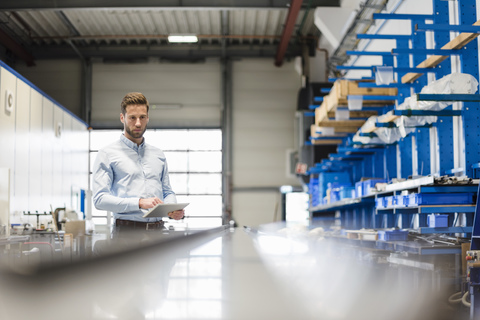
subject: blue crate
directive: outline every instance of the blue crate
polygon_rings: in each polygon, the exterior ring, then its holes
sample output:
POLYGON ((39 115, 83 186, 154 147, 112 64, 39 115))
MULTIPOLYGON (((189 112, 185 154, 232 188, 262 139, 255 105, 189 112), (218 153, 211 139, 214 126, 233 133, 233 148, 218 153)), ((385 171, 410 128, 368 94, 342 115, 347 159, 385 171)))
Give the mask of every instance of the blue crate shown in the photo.
POLYGON ((432 215, 428 215, 427 223, 430 228, 443 227, 448 227, 448 215, 440 214, 430 214, 432 215))
POLYGON ((321 205, 321 201, 319 193, 319 179, 317 178, 311 178, 309 182, 309 186, 308 189, 311 199, 311 206, 313 207, 321 205))
POLYGON ((362 192, 362 194, 363 196, 368 195, 372 193, 371 190, 374 189, 375 189, 375 185, 378 183, 386 183, 387 181, 387 180, 379 178, 373 178, 375 179, 370 179, 363 181, 362 192))
POLYGON ((375 201, 375 205, 377 209, 383 209, 387 207, 387 201, 386 197, 382 197, 380 198, 376 198, 375 201))
POLYGON ((334 188, 330 190, 330 203, 332 203, 336 202, 340 200, 340 188, 334 188))
POLYGON ((326 196, 326 192, 328 188, 334 188, 339 187, 345 185, 350 186, 351 184, 350 176, 348 172, 321 172, 318 177, 318 184, 319 188, 318 190, 320 199, 320 203, 321 202, 325 203, 324 198, 326 196))
POLYGON ((361 181, 355 183, 355 195, 358 199, 358 197, 362 197, 363 195, 363 182, 361 181))
POLYGON ((474 204, 474 193, 431 193, 433 194, 425 193, 421 193, 419 194, 409 194, 406 198, 406 205, 409 206, 431 205, 454 204, 474 204))
POLYGON ((406 205, 406 196, 404 195, 398 195, 394 196, 394 206, 397 207, 405 207, 406 205))
POLYGON ((350 187, 344 186, 340 188, 340 199, 351 198, 355 198, 356 194, 355 191, 355 187, 350 187))
POLYGON ((408 240, 408 231, 404 230, 379 230, 378 233, 378 240, 383 241, 404 241, 408 240))
POLYGON ((396 206, 396 200, 395 196, 388 196, 386 197, 385 198, 385 208, 392 208, 396 206))

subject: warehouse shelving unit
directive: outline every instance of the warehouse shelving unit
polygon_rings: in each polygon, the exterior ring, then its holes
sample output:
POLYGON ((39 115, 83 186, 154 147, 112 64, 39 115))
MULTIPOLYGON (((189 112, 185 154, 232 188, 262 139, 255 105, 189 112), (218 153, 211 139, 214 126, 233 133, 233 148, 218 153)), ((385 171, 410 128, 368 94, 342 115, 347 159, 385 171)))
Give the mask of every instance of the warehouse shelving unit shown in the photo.
MULTIPOLYGON (((410 238, 421 239, 431 236, 461 237, 472 240, 471 250, 480 250, 480 222, 477 196, 479 192, 476 170, 480 167, 480 142, 478 138, 480 109, 480 93, 426 93, 421 90, 429 84, 427 74, 433 74, 439 79, 452 73, 450 57, 458 58, 460 72, 470 75, 478 81, 478 45, 476 39, 480 34, 480 22, 476 16, 476 2, 472 0, 457 2, 458 25, 450 25, 449 2, 440 0, 433 0, 433 15, 373 13, 373 19, 410 21, 411 34, 357 34, 358 39, 395 41, 396 47, 390 51, 369 51, 351 50, 346 53, 353 56, 380 56, 382 62, 381 66, 372 65, 368 66, 348 65, 336 67, 339 71, 366 70, 371 74, 360 79, 338 79, 327 96, 314 100, 311 109, 315 111, 315 125, 311 131, 311 144, 337 144, 337 151, 311 168, 309 172, 313 178, 328 172, 332 176, 337 172, 348 172, 353 186, 364 178, 382 178, 390 182, 393 178, 403 182, 392 183, 371 194, 357 193, 355 197, 343 198, 336 202, 326 201, 309 208, 313 217, 334 211, 343 229, 358 230, 364 229, 389 230, 396 228, 408 231, 410 238), (436 121, 410 128, 410 132, 394 143, 379 143, 378 137, 381 130, 397 130, 396 120, 402 117, 413 117, 436 116, 436 121), (335 112, 346 108, 348 97, 339 92, 340 83, 344 86, 353 84, 364 100, 364 111, 369 110, 369 114, 351 113, 353 119, 335 119, 335 112), (418 101, 451 102, 444 110, 423 110, 396 108, 411 96, 418 101), (385 84, 377 84, 374 80, 379 67, 389 67, 399 81, 385 84), (461 175, 467 176, 462 182, 455 184, 442 183, 437 177, 455 178, 461 175), (462 136, 465 148, 459 151, 454 131, 462 136), (335 136, 322 134, 321 127, 335 127, 335 136), (435 199, 430 203, 407 203, 405 199, 423 199, 435 199), (356 131, 339 135, 336 128, 355 127, 356 131), (435 48, 428 47, 426 31, 432 32, 435 48), (446 218, 440 227, 428 223, 436 217, 446 218), (376 117, 373 125, 364 130, 364 123, 370 117, 376 117), (463 135, 460 131, 458 123, 463 124, 463 135), (369 138, 358 141, 354 136, 369 138), (433 140, 435 148, 428 147, 433 140), (380 101, 374 106, 368 104, 380 101), (458 33, 451 37, 450 32, 458 33)), ((359 239, 342 239, 350 244, 382 250, 399 251, 421 255, 448 254, 462 254, 460 245, 436 243, 431 245, 422 245, 415 241, 376 241, 363 240, 360 235, 359 239)), ((470 282, 472 298, 480 292, 480 276, 477 283, 470 282)), ((473 318, 480 312, 480 302, 471 303, 473 318)))

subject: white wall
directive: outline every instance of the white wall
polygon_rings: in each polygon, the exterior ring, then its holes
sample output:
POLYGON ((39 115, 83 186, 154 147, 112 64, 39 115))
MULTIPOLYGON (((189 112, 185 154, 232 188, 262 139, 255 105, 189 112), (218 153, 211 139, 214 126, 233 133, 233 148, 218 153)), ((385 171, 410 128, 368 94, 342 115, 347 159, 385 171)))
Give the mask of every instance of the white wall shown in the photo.
POLYGON ((257 225, 274 221, 275 209, 280 206, 280 195, 278 191, 271 191, 283 185, 299 185, 299 180, 287 177, 286 158, 286 150, 294 148, 294 123, 298 92, 301 83, 299 74, 295 71, 293 62, 285 62, 281 68, 275 67, 271 59, 244 59, 233 63, 233 165, 232 177, 233 181, 232 210, 233 217, 239 225, 257 225))
MULTIPOLYGON (((88 132, 85 124, 77 119, 28 83, 5 67, 0 67, 0 140, 2 147, 2 153, 0 157, 0 168, 10 168, 10 212, 17 220, 21 216, 18 212, 30 211, 49 212, 51 207, 72 207, 71 194, 72 184, 84 189, 88 188, 88 132), (15 102, 12 112, 5 112, 5 94, 7 90, 14 92, 15 102), (55 127, 59 122, 63 128, 63 133, 59 136, 55 135, 55 127)), ((22 220, 34 222, 35 217, 22 220)))
POLYGON ((219 61, 215 59, 202 63, 163 63, 157 62, 128 64, 124 63, 114 64, 93 63, 92 127, 101 126, 118 127, 122 126, 119 119, 121 101, 126 93, 135 91, 144 93, 151 105, 156 103, 171 104, 181 104, 182 108, 173 110, 165 109, 155 110, 151 109, 149 113, 149 128, 189 127, 219 127, 221 115, 221 71, 219 61))
MULTIPOLYGON (((287 177, 287 150, 295 148, 295 115, 298 91, 301 83, 299 74, 295 71, 293 62, 286 62, 279 68, 274 66, 273 59, 243 59, 233 63, 233 187, 232 212, 239 225, 256 225, 273 221, 276 209, 280 213, 280 195, 278 191, 281 185, 299 185, 299 179, 287 177)), ((179 103, 184 106, 177 110, 150 111, 150 127, 219 127, 221 123, 221 64, 217 58, 198 64, 152 62, 141 64, 105 64, 93 61, 92 112, 92 126, 102 125, 119 127, 120 101, 127 92, 136 91, 143 92, 151 103, 179 103)), ((79 143, 67 144, 62 140, 69 135, 69 128, 75 136, 68 139, 80 140, 74 125, 64 124, 64 136, 59 139, 52 134, 57 122, 63 118, 63 111, 57 108, 48 100, 43 100, 42 141, 52 148, 42 148, 42 174, 52 176, 53 180, 42 180, 42 192, 51 202, 60 203, 67 197, 68 186, 78 184, 68 179, 79 179, 80 173, 74 171, 78 164, 69 165, 76 151, 68 149, 79 143)), ((71 68, 71 64, 63 61, 58 64, 51 64, 52 72, 58 75, 71 68)), ((56 98, 55 87, 52 83, 52 95, 56 98)), ((62 86, 76 86, 76 81, 62 86)), ((56 77, 57 81, 68 81, 61 77, 56 77)))

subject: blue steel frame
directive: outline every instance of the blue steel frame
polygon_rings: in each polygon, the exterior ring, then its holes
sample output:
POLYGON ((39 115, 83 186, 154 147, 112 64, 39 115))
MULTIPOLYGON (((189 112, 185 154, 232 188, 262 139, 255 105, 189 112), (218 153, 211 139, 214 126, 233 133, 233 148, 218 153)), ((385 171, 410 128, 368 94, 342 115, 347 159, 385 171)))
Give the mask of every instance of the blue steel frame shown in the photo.
MULTIPOLYGON (((414 133, 416 144, 417 170, 416 174, 431 174, 431 157, 430 148, 426 148, 425 146, 430 146, 430 130, 425 128, 417 128, 414 133)), ((416 49, 426 48, 426 36, 424 32, 418 32, 414 31, 414 26, 418 23, 423 21, 421 20, 415 19, 411 20, 412 38, 412 47, 416 49)), ((428 84, 427 77, 421 77, 414 82, 414 92, 420 92, 421 88, 428 84)), ((416 52, 413 56, 413 65, 417 65, 426 59, 426 55, 422 52, 416 52)))
MULTIPOLYGON (((480 161, 480 140, 478 136, 478 133, 480 129, 480 124, 477 118, 480 113, 480 107, 479 103, 471 102, 464 102, 463 108, 464 112, 462 118, 463 122, 465 146, 465 175, 472 177, 473 175, 473 168, 472 166, 480 161)), ((470 74, 479 80, 478 51, 478 45, 477 41, 472 41, 466 45, 466 51, 469 53, 460 56, 462 72, 470 74)), ((470 25, 476 22, 477 18, 476 13, 476 0, 464 0, 458 3, 459 9, 460 24, 470 25)))
MULTIPOLYGON (((379 86, 371 82, 360 83, 358 87, 398 87, 397 103, 402 103, 406 97, 410 96, 412 87, 414 92, 418 92, 428 83, 426 74, 411 83, 402 84, 399 80, 406 72, 435 73, 437 79, 451 73, 451 62, 448 58, 435 68, 415 68, 430 55, 459 55, 463 72, 471 74, 478 80, 478 48, 477 41, 471 41, 464 49, 452 50, 439 50, 442 46, 450 41, 450 30, 478 31, 480 27, 469 28, 476 20, 476 0, 463 0, 457 2, 461 26, 449 26, 449 2, 442 0, 433 0, 433 15, 374 14, 374 19, 403 19, 410 20, 412 35, 389 35, 367 34, 356 35, 358 39, 392 39, 396 41, 396 47, 391 53, 378 51, 348 51, 349 55, 377 55, 382 57, 382 66, 393 66, 399 82, 388 85, 379 86), (426 49, 425 29, 434 30, 435 49, 426 49), (433 20, 433 25, 425 25, 425 20, 433 20), (412 67, 410 63, 410 56, 412 56, 412 67)), ((350 172, 353 181, 358 181, 363 177, 382 177, 390 180, 397 176, 397 145, 402 160, 400 166, 401 177, 406 178, 410 175, 417 173, 412 171, 414 155, 418 164, 418 174, 425 175, 432 173, 430 148, 423 147, 430 145, 430 129, 418 127, 413 133, 396 144, 365 149, 355 149, 350 138, 346 138, 337 150, 337 154, 330 155, 330 160, 321 163, 331 170, 343 169, 350 172), (416 152, 412 152, 413 136, 416 142, 416 152)), ((462 168, 467 176, 473 177, 474 169, 480 161, 480 140, 478 135, 480 124, 477 118, 480 113, 479 94, 471 95, 434 95, 418 94, 418 100, 427 99, 465 102, 463 110, 452 110, 451 106, 441 113, 435 114, 445 116, 433 125, 437 128, 437 155, 440 165, 438 174, 453 174, 458 171, 454 167, 453 122, 452 116, 462 116, 464 127, 466 168, 462 168)), ((395 215, 386 211, 377 213, 371 203, 363 204, 341 209, 344 226, 351 228, 372 227, 393 227, 400 223, 400 215, 402 228, 411 228, 412 219, 418 214, 421 229, 427 230, 427 212, 413 213, 408 210, 396 210, 395 215)), ((474 219, 473 212, 466 212, 467 226, 473 226, 472 237, 472 247, 480 248, 480 219, 474 219)), ((369 70, 374 74, 376 66, 340 66, 336 69, 351 70, 369 70)), ((470 227, 458 228, 466 232, 470 227)), ((475 213, 480 210, 477 205, 475 213)), ((397 113, 404 115, 403 111, 397 113)), ((420 111, 418 115, 424 115, 420 111)))
MULTIPOLYGON (((443 118, 434 124, 437 128, 439 167, 439 171, 440 175, 445 174, 447 170, 454 168, 454 152, 453 129, 453 118, 443 118)), ((448 1, 438 0, 434 0, 433 5, 434 16, 435 14, 434 24, 449 24, 449 14, 448 1)), ((450 31, 443 31, 439 30, 434 32, 434 38, 437 48, 442 46, 450 41, 450 31)), ((449 58, 436 67, 439 71, 437 74, 437 79, 442 77, 451 73, 451 62, 449 58)))

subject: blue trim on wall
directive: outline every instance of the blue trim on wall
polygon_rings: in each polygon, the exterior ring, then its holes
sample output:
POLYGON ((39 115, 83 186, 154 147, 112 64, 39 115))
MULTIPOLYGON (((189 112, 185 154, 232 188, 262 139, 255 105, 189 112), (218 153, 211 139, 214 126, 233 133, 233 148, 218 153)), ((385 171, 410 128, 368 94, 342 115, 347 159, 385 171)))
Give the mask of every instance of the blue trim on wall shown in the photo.
POLYGON ((88 128, 89 126, 86 122, 73 113, 55 100, 48 95, 31 82, 15 70, 8 66, 4 61, 0 60, 0 67, 4 68, 26 83, 33 89, 34 89, 57 106, 83 124, 88 128))

